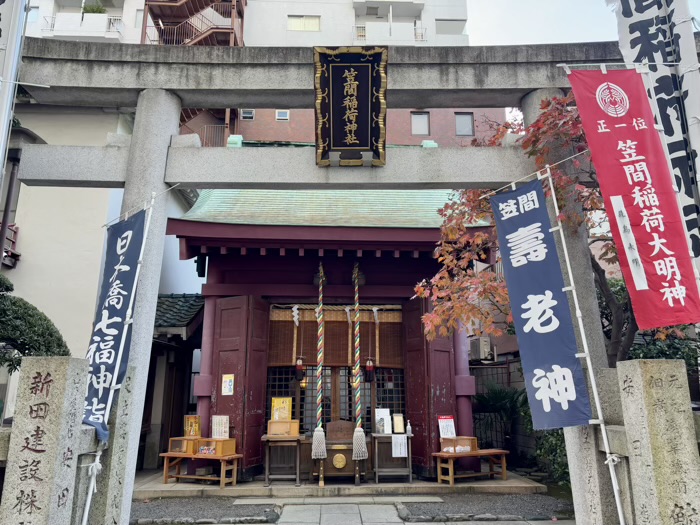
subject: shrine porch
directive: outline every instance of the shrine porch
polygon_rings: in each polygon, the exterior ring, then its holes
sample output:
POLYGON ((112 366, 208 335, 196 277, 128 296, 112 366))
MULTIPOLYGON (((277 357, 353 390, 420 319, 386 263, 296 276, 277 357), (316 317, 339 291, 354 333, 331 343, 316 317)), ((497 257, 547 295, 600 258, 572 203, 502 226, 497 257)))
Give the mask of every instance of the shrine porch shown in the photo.
POLYGON ((329 498, 344 497, 352 497, 359 503, 384 503, 387 498, 392 501, 400 501, 404 498, 456 493, 501 494, 543 494, 547 492, 547 487, 509 471, 507 480, 489 479, 459 482, 452 487, 432 481, 414 479, 413 483, 401 482, 382 482, 378 484, 371 481, 355 486, 350 482, 327 479, 325 487, 319 487, 317 482, 302 481, 299 487, 294 486, 294 481, 286 482, 278 481, 265 488, 263 480, 239 483, 235 486, 222 489, 216 484, 206 484, 183 482, 164 485, 162 470, 138 471, 135 482, 133 500, 205 496, 224 496, 238 498, 274 498, 275 503, 280 504, 329 502, 329 498))

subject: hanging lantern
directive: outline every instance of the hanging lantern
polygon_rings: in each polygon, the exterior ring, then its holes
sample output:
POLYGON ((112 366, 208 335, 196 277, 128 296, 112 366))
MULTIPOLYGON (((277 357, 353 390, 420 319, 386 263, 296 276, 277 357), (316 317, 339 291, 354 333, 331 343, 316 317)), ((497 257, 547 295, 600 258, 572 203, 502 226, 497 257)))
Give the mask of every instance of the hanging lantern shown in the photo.
POLYGON ((295 376, 296 381, 303 381, 301 380, 305 378, 305 371, 301 357, 300 357, 296 359, 295 376))
POLYGON ((364 377, 365 382, 370 383, 374 381, 375 377, 375 369, 373 361, 371 358, 368 358, 366 362, 364 377))

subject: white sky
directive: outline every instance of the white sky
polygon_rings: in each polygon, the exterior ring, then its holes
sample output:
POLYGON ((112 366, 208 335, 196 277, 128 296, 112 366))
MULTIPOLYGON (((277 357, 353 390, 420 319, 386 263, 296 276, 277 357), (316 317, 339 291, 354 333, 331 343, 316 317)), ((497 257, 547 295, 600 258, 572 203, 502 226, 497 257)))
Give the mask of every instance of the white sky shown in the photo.
MULTIPOLYGON (((604 41, 618 40, 615 15, 607 6, 605 0, 467 0, 468 12, 467 32, 470 38, 470 45, 501 45, 604 41)), ((700 20, 700 0, 688 0, 692 15, 700 20)))

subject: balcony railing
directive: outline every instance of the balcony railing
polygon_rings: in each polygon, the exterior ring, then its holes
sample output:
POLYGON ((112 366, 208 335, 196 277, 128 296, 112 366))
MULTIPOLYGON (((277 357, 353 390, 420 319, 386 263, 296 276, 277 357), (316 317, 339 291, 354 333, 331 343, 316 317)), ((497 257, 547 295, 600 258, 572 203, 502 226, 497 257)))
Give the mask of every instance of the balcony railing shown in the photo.
POLYGON ((107 32, 117 32, 122 34, 124 26, 123 21, 121 16, 108 16, 107 32))
POLYGON ((229 134, 226 125, 206 125, 196 130, 184 124, 181 128, 181 134, 196 134, 200 137, 201 147, 224 147, 227 145, 227 141, 229 134))
POLYGON ((60 13, 57 15, 43 17, 42 32, 53 33, 57 31, 61 33, 75 34, 86 33, 118 33, 122 35, 124 27, 123 21, 121 16, 110 16, 103 14, 88 14, 89 18, 85 18, 85 16, 78 13, 60 13))
POLYGON ((54 30, 56 17, 54 16, 44 16, 43 19, 42 31, 53 32, 54 30))
POLYGON ((17 250, 17 246, 18 226, 14 224, 10 224, 8 227, 7 233, 3 248, 2 254, 0 254, 0 260, 4 266, 14 267, 21 254, 17 250))
POLYGON ((146 33, 146 43, 160 45, 187 45, 194 42, 199 37, 211 29, 232 29, 232 3, 216 3, 178 25, 148 26, 146 33))

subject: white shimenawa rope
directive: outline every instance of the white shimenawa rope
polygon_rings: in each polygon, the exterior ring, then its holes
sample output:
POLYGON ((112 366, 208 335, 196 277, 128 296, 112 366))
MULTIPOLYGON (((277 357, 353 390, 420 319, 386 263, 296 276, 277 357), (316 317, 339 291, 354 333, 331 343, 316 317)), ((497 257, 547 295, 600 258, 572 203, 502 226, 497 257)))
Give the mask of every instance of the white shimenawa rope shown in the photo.
POLYGON ((88 520, 91 504, 93 494, 97 492, 96 479, 102 469, 101 460, 102 449, 99 449, 95 452, 89 454, 94 454, 95 458, 94 462, 87 465, 83 465, 83 467, 88 467, 88 474, 90 477, 90 481, 82 519, 82 525, 88 525, 88 520))

